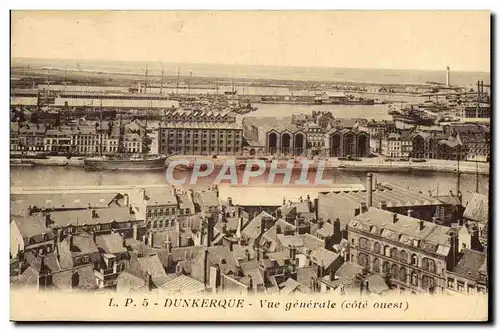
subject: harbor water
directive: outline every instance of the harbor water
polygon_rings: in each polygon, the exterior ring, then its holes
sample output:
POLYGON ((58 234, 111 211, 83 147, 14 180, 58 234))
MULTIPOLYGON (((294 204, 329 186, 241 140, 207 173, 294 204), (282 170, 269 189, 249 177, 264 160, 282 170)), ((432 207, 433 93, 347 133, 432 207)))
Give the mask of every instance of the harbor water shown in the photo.
MULTIPOLYGON (((82 168, 74 167, 44 167, 11 167, 11 186, 81 186, 104 185, 163 185, 168 184, 165 171, 137 172, 114 171, 110 172, 97 172, 87 171, 82 168)), ((433 195, 448 195, 451 191, 455 192, 456 188, 457 178, 454 173, 430 172, 392 173, 386 172, 374 174, 378 183, 387 182, 428 194, 430 190, 433 195)), ((348 172, 336 170, 329 170, 322 178, 331 179, 334 184, 366 184, 366 172, 348 172)), ((476 174, 462 174, 460 182, 465 204, 469 200, 476 187, 476 174)), ((489 188, 489 176, 480 175, 479 180, 479 192, 487 196, 489 188)), ((212 184, 214 179, 208 177, 198 180, 197 187, 202 188, 212 184)), ((253 185, 266 184, 266 176, 261 176, 250 182, 253 185)), ((174 174, 174 178, 178 179, 187 176, 174 174)))

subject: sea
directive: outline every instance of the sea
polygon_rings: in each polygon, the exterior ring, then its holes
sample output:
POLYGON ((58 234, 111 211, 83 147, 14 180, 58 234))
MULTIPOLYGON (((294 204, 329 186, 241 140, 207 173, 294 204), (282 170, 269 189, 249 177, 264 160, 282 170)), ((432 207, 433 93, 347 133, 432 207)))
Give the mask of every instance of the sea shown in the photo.
MULTIPOLYGON (((12 58, 11 67, 29 65, 33 68, 39 68, 65 70, 78 70, 119 74, 144 74, 147 68, 149 75, 161 75, 163 69, 166 76, 177 76, 179 71, 182 77, 188 77, 192 73, 193 77, 216 77, 251 79, 311 81, 337 82, 342 83, 350 82, 355 83, 386 84, 424 84, 431 82, 444 84, 446 80, 445 68, 441 71, 417 70, 381 69, 336 68, 334 62, 331 67, 301 67, 297 66, 291 67, 255 65, 183 63, 118 61, 102 60, 63 60, 24 58, 12 58)), ((483 80, 485 85, 490 85, 490 72, 474 72, 454 71, 451 67, 451 84, 459 86, 474 86, 478 80, 483 80)))

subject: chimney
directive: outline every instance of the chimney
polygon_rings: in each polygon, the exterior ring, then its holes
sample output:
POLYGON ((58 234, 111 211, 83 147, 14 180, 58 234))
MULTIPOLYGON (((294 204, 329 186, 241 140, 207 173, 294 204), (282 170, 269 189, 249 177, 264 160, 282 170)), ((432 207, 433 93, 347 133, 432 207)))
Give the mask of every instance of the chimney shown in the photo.
POLYGON ((372 173, 368 173, 367 176, 367 206, 368 208, 372 207, 373 195, 373 175, 372 173))
POLYGON ((152 275, 148 272, 147 274, 148 290, 151 291, 153 290, 154 286, 152 279, 152 275))
POLYGON ((393 213, 393 223, 396 223, 398 220, 398 214, 397 213, 393 213))
POLYGON ((422 231, 425 227, 425 225, 424 220, 420 220, 418 221, 419 225, 419 231, 422 231))
POLYGON ((289 245, 290 260, 293 262, 296 260, 296 248, 293 246, 289 245))
MULTIPOLYGON (((52 223, 51 218, 50 212, 49 214, 48 212, 45 216, 45 227, 48 228, 49 228, 50 224, 52 223)), ((30 214, 31 216, 31 213, 30 214)))
POLYGON ((205 287, 209 286, 208 285, 208 248, 204 248, 204 261, 203 276, 205 287))
POLYGON ((228 206, 233 206, 232 198, 230 197, 228 197, 227 202, 228 202, 228 206))
POLYGON ((449 257, 447 265, 447 267, 449 271, 454 269, 458 260, 458 248, 459 250, 458 244, 459 246, 458 236, 455 230, 450 230, 448 239, 448 243, 450 247, 449 257))
POLYGON ((33 209, 32 205, 29 205, 27 211, 28 211, 28 215, 30 215, 30 217, 33 213, 33 209))
POLYGON ((339 218, 335 218, 337 219, 333 222, 333 235, 334 241, 333 239, 333 244, 338 244, 340 243, 342 238, 341 223, 339 218))
POLYGON ((336 273, 334 268, 331 268, 330 275, 330 281, 332 281, 332 283, 335 279, 335 275, 336 273))
POLYGON ((140 189, 139 192, 140 192, 140 196, 143 201, 147 200, 145 199, 147 198, 145 189, 140 189))
POLYGON ((387 209, 387 201, 383 201, 385 200, 381 201, 380 202, 380 209, 385 210, 387 209))
POLYGON ((247 261, 249 261, 251 259, 249 250, 247 249, 245 249, 245 256, 247 261))
POLYGON ((368 207, 366 203, 365 202, 361 202, 361 207, 360 209, 361 213, 366 213, 368 211, 368 207))
POLYGON ((91 214, 93 219, 95 218, 99 218, 98 217, 96 210, 92 209, 91 210, 91 214))
POLYGON ((151 247, 153 247, 153 233, 151 232, 149 232, 148 237, 148 245, 151 247))
POLYGON ((124 194, 124 206, 129 206, 130 204, 130 199, 128 194, 124 194))
POLYGON ((356 216, 360 215, 360 212, 361 208, 355 208, 354 211, 354 216, 356 216))
POLYGON ((134 240, 137 240, 138 231, 138 227, 136 223, 134 223, 132 227, 132 233, 133 231, 132 235, 134 240))
POLYGON ((229 242, 229 249, 232 253, 234 249, 234 243, 231 239, 229 242))
POLYGON ((72 238, 74 237, 71 233, 68 237, 70 252, 73 247, 74 247, 73 242, 74 239, 72 238))
POLYGON ((412 209, 408 209, 407 212, 407 216, 409 217, 413 217, 413 210, 412 209))
POLYGON ((299 233, 299 217, 297 214, 295 217, 295 235, 298 235, 299 233))
POLYGON ((452 190, 449 191, 451 197, 455 196, 454 195, 452 190))
POLYGON ((282 234, 282 229, 280 225, 276 225, 276 233, 278 234, 282 234))

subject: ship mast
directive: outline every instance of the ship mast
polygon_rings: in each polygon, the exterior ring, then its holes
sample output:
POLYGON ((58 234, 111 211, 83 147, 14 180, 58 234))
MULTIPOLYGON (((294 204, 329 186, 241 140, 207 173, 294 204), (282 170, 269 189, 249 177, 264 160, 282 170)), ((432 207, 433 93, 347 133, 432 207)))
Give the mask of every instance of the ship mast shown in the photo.
POLYGON ((164 72, 164 68, 162 68, 161 80, 160 89, 160 94, 162 94, 163 86, 164 72))
POLYGON ((180 72, 180 67, 178 67, 177 81, 176 88, 176 94, 180 93, 179 92, 179 88, 180 72))
POLYGON ((478 167, 477 154, 475 158, 476 168, 476 183, 475 192, 478 193, 479 193, 479 176, 478 167))
POLYGON ((101 157, 102 155, 102 145, 103 141, 102 132, 102 115, 103 111, 102 106, 102 97, 101 95, 100 102, 100 117, 99 122, 100 120, 99 127, 99 135, 98 133, 99 141, 99 153, 101 157))
POLYGON ((122 154, 123 152, 123 130, 122 117, 122 113, 120 113, 119 124, 119 130, 118 147, 118 154, 122 154))
POLYGON ((191 92, 191 83, 192 75, 192 71, 190 71, 190 77, 188 83, 188 96, 190 96, 191 92))
POLYGON ((147 93, 147 84, 148 80, 147 82, 148 76, 148 67, 146 64, 146 68, 144 82, 144 92, 142 93, 147 93))

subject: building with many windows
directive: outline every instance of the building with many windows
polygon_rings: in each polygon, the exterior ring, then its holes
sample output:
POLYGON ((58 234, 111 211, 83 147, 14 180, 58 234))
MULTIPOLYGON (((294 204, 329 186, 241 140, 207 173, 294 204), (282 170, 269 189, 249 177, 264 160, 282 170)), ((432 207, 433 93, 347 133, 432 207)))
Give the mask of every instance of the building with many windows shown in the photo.
POLYGON ((348 231, 351 259, 376 274, 381 274, 392 287, 401 291, 436 293, 443 293, 446 288, 446 282, 447 272, 453 270, 458 260, 458 236, 456 230, 445 226, 371 207, 352 219, 349 224, 348 231))
POLYGON ((176 153, 186 155, 210 155, 214 154, 223 155, 234 155, 242 153, 243 137, 243 130, 238 124, 232 123, 215 123, 211 122, 197 123, 185 123, 163 123, 159 129, 158 138, 159 152, 167 154, 176 153))

